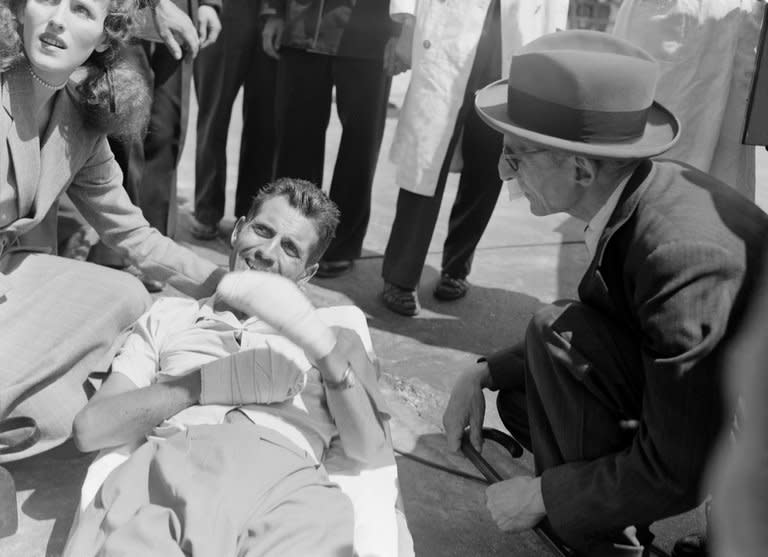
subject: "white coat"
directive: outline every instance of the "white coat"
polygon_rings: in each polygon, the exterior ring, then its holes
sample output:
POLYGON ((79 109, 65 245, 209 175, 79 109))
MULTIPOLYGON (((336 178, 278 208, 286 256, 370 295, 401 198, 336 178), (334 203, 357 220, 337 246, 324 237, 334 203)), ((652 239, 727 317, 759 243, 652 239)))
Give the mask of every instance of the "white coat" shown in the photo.
POLYGON ((660 73, 655 99, 674 113, 681 122, 681 139, 662 157, 685 162, 727 183, 751 200, 755 200, 755 147, 741 144, 747 102, 763 14, 763 3, 752 0, 667 0, 663 2, 646 2, 638 0, 624 0, 617 15, 613 33, 637 45, 651 54, 659 63, 660 73))
MULTIPOLYGON (((463 99, 482 29, 491 0, 390 0, 390 14, 409 13, 416 17, 413 43, 411 80, 404 100, 389 157, 397 166, 395 185, 412 192, 427 196, 433 196, 437 181, 463 99)), ((506 78, 512 53, 523 45, 544 34, 567 27, 568 0, 500 0, 502 47, 502 62, 501 75, 506 78)))

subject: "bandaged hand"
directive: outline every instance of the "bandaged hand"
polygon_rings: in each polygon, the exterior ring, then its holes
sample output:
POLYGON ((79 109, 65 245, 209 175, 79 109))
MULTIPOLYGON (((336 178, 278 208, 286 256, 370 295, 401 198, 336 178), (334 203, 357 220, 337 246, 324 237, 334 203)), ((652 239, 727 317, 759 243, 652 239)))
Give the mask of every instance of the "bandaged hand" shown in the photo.
POLYGON ((306 373, 312 366, 299 348, 287 339, 273 335, 265 335, 259 339, 260 344, 255 347, 206 364, 201 367, 201 386, 200 403, 234 405, 258 403, 265 404, 281 402, 291 399, 302 391, 306 383, 306 373))
POLYGON ((258 317, 301 348, 309 359, 315 362, 330 354, 336 342, 336 334, 318 318, 314 308, 306 297, 292 281, 272 273, 249 270, 227 273, 217 286, 217 294, 220 299, 232 307, 252 316, 258 317))

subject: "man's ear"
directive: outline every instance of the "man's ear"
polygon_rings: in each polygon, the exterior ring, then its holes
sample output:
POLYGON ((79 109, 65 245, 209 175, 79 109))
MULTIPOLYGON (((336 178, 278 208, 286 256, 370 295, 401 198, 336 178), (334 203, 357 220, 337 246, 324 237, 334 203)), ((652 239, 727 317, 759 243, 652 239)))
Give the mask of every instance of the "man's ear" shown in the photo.
POLYGON ((301 287, 308 283, 314 276, 319 268, 319 264, 315 263, 305 269, 303 276, 297 280, 297 285, 301 287))
POLYGON ((574 155, 574 178, 577 184, 585 188, 590 187, 595 182, 597 175, 597 166, 594 160, 581 155, 574 155))
POLYGON ((230 238, 230 244, 233 248, 239 235, 246 221, 245 217, 240 217, 235 224, 230 238))

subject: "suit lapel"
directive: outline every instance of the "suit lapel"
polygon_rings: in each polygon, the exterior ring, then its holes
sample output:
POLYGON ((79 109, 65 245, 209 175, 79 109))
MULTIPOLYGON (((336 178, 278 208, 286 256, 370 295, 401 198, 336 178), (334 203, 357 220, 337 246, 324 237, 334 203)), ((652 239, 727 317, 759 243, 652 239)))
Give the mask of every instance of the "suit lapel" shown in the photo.
POLYGON ((37 192, 40 175, 40 151, 37 127, 31 103, 32 95, 32 85, 31 78, 21 66, 5 72, 5 86, 2 90, 2 102, 9 119, 6 136, 16 180, 18 213, 21 218, 28 216, 37 192))
POLYGON ((57 94, 51 114, 51 118, 39 157, 41 166, 40 181, 33 207, 36 215, 43 217, 60 194, 64 187, 68 185, 72 178, 72 158, 81 150, 77 147, 82 139, 81 128, 81 118, 71 114, 76 110, 69 93, 65 88, 57 94))
POLYGON ((649 185, 651 176, 654 171, 653 164, 649 159, 639 165, 628 182, 615 209, 602 233, 597 245, 595 255, 578 288, 579 298, 583 301, 588 300, 610 300, 607 285, 601 271, 602 262, 608 243, 617 231, 624 226, 635 210, 640 199, 649 185))

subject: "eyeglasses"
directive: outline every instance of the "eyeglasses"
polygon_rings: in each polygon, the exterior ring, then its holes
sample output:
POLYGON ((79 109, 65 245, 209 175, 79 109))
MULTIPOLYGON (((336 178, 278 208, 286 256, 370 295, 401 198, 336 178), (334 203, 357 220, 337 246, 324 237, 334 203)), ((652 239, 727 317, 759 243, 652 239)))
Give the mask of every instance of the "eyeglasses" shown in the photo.
POLYGON ((547 149, 534 149, 523 151, 512 152, 508 147, 504 146, 502 151, 501 158, 513 173, 517 173, 519 169, 521 155, 528 155, 540 153, 547 151, 547 149))

